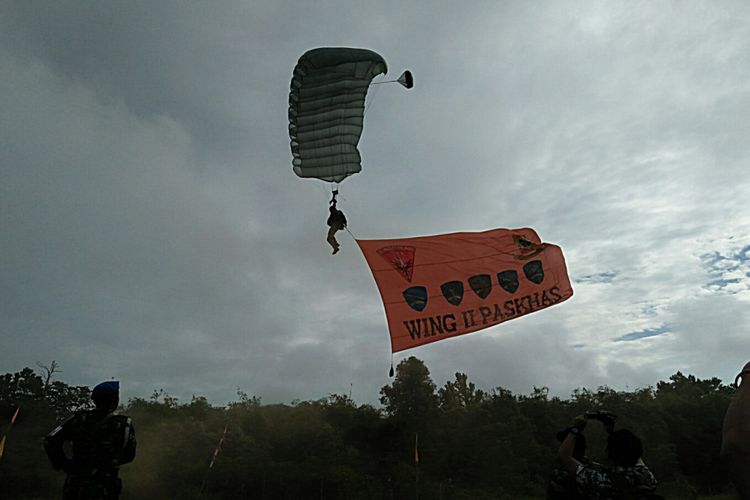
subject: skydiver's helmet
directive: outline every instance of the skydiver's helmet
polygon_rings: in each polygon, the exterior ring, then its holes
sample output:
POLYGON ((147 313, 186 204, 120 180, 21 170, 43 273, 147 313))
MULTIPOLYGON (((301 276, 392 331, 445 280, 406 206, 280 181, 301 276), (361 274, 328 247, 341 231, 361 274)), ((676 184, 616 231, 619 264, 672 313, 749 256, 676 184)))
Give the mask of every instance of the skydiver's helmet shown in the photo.
POLYGON ((117 407, 119 403, 119 381, 106 381, 95 386, 91 394, 91 397, 97 409, 101 410, 114 411, 117 407))

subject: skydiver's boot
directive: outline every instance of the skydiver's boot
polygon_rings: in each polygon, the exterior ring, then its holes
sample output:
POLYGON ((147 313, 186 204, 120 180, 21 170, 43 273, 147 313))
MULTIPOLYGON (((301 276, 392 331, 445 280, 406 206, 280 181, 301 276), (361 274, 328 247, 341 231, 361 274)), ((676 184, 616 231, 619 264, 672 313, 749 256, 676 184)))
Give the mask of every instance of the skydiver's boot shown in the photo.
POLYGON ((329 227, 327 238, 327 242, 332 246, 333 250, 332 254, 334 255, 340 250, 340 246, 335 238, 335 234, 337 230, 336 226, 329 227))

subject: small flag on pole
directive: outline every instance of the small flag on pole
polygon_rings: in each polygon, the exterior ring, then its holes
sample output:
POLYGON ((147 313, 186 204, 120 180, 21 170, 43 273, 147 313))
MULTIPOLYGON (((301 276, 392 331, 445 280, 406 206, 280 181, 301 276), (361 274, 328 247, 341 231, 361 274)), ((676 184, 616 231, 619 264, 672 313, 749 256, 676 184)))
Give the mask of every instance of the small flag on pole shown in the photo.
POLYGON ((3 456, 7 433, 9 432, 10 428, 15 422, 17 418, 20 409, 20 405, 15 411, 11 419, 5 434, 0 440, 0 459, 3 456))
POLYGON ((210 463, 209 468, 210 469, 213 467, 217 457, 220 451, 227 432, 228 426, 228 424, 226 424, 221 438, 214 452, 212 459, 210 463))
POLYGON ((221 450, 223 442, 226 436, 228 428, 228 422, 225 427, 221 437, 214 451, 212 458, 208 467, 202 483, 198 494, 198 498, 202 497, 203 492, 206 486, 208 477, 210 471, 213 467, 216 460, 221 450))

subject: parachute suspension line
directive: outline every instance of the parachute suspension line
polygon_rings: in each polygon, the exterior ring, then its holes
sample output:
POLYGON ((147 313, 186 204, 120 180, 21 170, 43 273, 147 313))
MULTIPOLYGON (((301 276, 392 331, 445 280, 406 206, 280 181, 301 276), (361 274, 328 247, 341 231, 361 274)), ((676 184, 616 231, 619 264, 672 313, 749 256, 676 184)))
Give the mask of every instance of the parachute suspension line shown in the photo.
POLYGON ((398 80, 386 80, 384 81, 372 82, 371 85, 378 85, 394 83, 400 83, 400 81, 398 80))
POLYGON ((364 105, 363 115, 365 115, 376 98, 378 96, 380 87, 372 87, 372 85, 376 85, 378 83, 389 83, 387 82, 373 82, 371 85, 372 92, 369 92, 366 98, 365 107, 364 105))
POLYGON ((320 184, 317 184, 316 187, 318 189, 323 193, 323 196, 325 196, 327 200, 329 196, 329 192, 326 187, 320 184))
POLYGON ((336 201, 336 197, 339 193, 339 183, 337 182, 331 182, 331 188, 332 198, 330 203, 332 204, 336 201))
POLYGON ((374 100, 379 91, 379 86, 383 84, 398 83, 408 90, 412 88, 414 84, 414 79, 412 74, 409 70, 405 70, 398 79, 393 80, 379 81, 375 82, 371 82, 371 88, 373 88, 373 96, 369 100, 369 102, 366 102, 363 114, 365 114, 374 100))
POLYGON ((331 198, 328 205, 334 205, 340 201, 348 202, 347 198, 342 195, 340 191, 339 184, 338 182, 331 182, 331 198), (334 189, 333 184, 336 184, 334 189))
POLYGON ((394 355, 392 351, 391 354, 391 364, 390 366, 389 377, 393 377, 394 375, 394 365, 393 367, 394 359, 394 355))

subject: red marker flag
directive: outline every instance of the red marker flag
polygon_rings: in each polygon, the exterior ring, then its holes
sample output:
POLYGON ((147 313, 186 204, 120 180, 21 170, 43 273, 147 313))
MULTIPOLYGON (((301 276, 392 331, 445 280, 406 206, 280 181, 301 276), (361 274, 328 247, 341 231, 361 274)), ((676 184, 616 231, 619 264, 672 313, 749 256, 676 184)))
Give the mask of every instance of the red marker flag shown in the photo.
POLYGON ((221 450, 223 442, 225 439, 227 432, 228 428, 228 424, 226 424, 223 433, 217 446, 215 450, 209 466, 210 470, 213 466, 221 450))
POLYGON ((20 405, 16 410, 11 418, 10 423, 7 430, 6 429, 6 434, 1 437, 3 438, 0 438, 0 458, 2 458, 4 451, 6 440, 7 433, 10 429, 10 428, 15 422, 19 412, 20 408, 20 405))
POLYGON ((415 437, 414 454, 414 460, 415 464, 418 464, 419 462, 418 440, 418 433, 415 433, 415 437))
POLYGON ((558 246, 542 242, 532 228, 498 229, 474 233, 469 232, 388 240, 357 240, 374 277, 383 301, 388 322, 393 353, 440 340, 473 332, 555 305, 571 297, 573 293, 562 252, 558 246))

